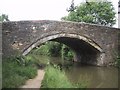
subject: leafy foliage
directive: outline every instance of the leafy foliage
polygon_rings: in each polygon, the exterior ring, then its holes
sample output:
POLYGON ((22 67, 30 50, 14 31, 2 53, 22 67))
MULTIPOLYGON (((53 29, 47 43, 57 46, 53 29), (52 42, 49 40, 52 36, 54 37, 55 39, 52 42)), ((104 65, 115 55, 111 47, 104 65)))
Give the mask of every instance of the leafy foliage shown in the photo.
POLYGON ((26 56, 26 57, 28 61, 30 60, 32 62, 37 66, 39 67, 37 68, 42 68, 48 64, 49 64, 49 58, 46 56, 32 53, 31 53, 26 56))
POLYGON ((74 4, 74 0, 72 0, 71 5, 69 8, 69 9, 66 10, 69 12, 74 11, 76 8, 74 4))
POLYGON ((62 45, 60 43, 56 42, 48 42, 49 54, 49 56, 59 56, 60 54, 61 47, 62 45))
MULTIPOLYGON (((2 79, 3 77, 2 84, 3 88, 16 88, 25 83, 26 80, 30 78, 34 78, 37 74, 37 68, 34 66, 30 64, 24 65, 20 63, 19 64, 15 57, 14 58, 12 57, 10 58, 6 60, 5 59, 2 65, 2 79)), ((20 57, 19 58, 20 60, 20 57)))
POLYGON ((42 45, 36 49, 33 49, 31 52, 31 54, 41 55, 50 56, 58 57, 62 57, 62 59, 69 60, 73 60, 74 53, 73 52, 69 47, 63 44, 56 42, 51 41, 47 42, 43 45, 42 45))
POLYGON ((63 17, 62 20, 73 21, 78 22, 82 22, 91 23, 103 25, 109 26, 113 26, 115 23, 116 22, 115 17, 115 12, 113 6, 111 2, 90 2, 88 3, 82 3, 78 6, 77 7, 74 11, 71 11, 68 15, 68 16, 63 17))
POLYGON ((9 15, 3 14, 0 16, 0 20, 1 22, 8 21, 9 21, 8 16, 9 15))
POLYGON ((60 53, 61 47, 62 45, 60 43, 56 42, 48 41, 50 42, 47 42, 43 45, 42 45, 36 49, 34 49, 31 53, 43 55, 52 56, 59 56, 61 52, 60 53))
POLYGON ((62 59, 67 60, 73 60, 74 54, 74 52, 67 46, 63 44, 61 51, 61 53, 62 59))

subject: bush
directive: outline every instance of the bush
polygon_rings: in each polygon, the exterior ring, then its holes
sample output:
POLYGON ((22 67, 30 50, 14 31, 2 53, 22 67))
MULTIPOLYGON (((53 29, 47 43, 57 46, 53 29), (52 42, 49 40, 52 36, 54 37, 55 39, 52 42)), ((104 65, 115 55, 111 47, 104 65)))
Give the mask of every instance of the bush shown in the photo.
POLYGON ((62 45, 60 43, 56 42, 48 42, 47 47, 48 45, 49 55, 50 56, 60 56, 61 52, 59 51, 61 51, 61 47, 62 45))
POLYGON ((48 60, 47 56, 41 55, 42 56, 34 54, 30 53, 32 54, 28 54, 26 57, 28 60, 29 62, 29 60, 35 64, 35 65, 39 65, 39 66, 43 65, 44 66, 48 64, 49 62, 49 58, 48 60))
POLYGON ((73 60, 74 56, 74 52, 68 47, 69 46, 63 45, 61 51, 61 55, 62 59, 67 60, 73 60))
POLYGON ((2 68, 3 66, 2 71, 2 78, 3 76, 2 84, 3 88, 16 88, 25 83, 26 80, 30 78, 34 78, 37 74, 37 68, 35 67, 32 66, 34 65, 29 65, 25 66, 27 65, 22 65, 16 61, 16 58, 12 58, 14 57, 7 59, 8 60, 3 60, 2 68))
POLYGON ((31 53, 38 55, 48 55, 48 51, 49 53, 47 44, 43 45, 42 45, 36 49, 37 48, 33 49, 31 53))
POLYGON ((74 52, 67 46, 63 44, 61 44, 57 42, 56 42, 51 41, 47 42, 43 45, 39 46, 41 47, 36 48, 31 51, 31 54, 38 55, 50 56, 57 57, 62 57, 62 59, 69 60, 73 60, 74 52))
POLYGON ((7 77, 3 77, 3 81, 2 83, 3 85, 2 84, 3 88, 14 88, 18 87, 23 84, 25 83, 26 79, 26 77, 24 77, 14 73, 15 74, 7 74, 11 76, 7 77))
POLYGON ((19 75, 24 77, 25 75, 27 78, 28 79, 34 78, 37 74, 36 70, 37 72, 37 68, 35 67, 30 66, 26 66, 24 67, 17 67, 15 70, 15 72, 19 74, 19 75))
POLYGON ((38 55, 42 55, 53 56, 60 56, 61 46, 61 44, 57 42, 48 41, 50 42, 46 42, 45 44, 40 46, 40 47, 33 49, 31 53, 38 55))

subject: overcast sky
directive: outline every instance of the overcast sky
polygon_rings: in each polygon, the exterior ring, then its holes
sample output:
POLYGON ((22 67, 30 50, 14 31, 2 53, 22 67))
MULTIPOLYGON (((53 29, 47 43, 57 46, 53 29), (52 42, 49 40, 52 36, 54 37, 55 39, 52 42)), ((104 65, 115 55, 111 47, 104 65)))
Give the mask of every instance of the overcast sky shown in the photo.
MULTIPOLYGON (((72 0, 0 0, 0 13, 3 13, 8 15, 10 20, 12 21, 27 20, 60 20, 61 18, 62 17, 67 15, 69 13, 66 10, 67 7, 68 9, 70 5, 72 0)), ((116 13, 118 12, 118 0, 108 0, 111 1, 113 3, 116 13)), ((74 0, 75 4, 75 5, 79 5, 81 2, 85 2, 85 0, 74 0)), ((118 19, 118 15, 116 15, 117 20, 118 19)), ((114 26, 117 27, 117 24, 114 26)))

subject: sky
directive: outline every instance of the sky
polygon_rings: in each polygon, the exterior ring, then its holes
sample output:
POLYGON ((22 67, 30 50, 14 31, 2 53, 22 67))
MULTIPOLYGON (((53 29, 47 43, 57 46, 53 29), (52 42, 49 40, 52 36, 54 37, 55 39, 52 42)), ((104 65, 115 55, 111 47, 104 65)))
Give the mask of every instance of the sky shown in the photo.
MULTIPOLYGON (((0 14, 6 14, 8 15, 10 20, 13 21, 30 20, 60 20, 61 18, 62 17, 68 15, 68 12, 65 10, 71 5, 71 1, 73 0, 0 0, 0 14)), ((112 2, 115 9, 116 13, 118 12, 118 0, 108 0, 112 2)), ((75 5, 79 5, 81 2, 85 2, 85 0, 74 0, 75 5)), ((116 15, 117 21, 118 19, 118 15, 116 15)), ((117 23, 114 27, 118 27, 117 23)))

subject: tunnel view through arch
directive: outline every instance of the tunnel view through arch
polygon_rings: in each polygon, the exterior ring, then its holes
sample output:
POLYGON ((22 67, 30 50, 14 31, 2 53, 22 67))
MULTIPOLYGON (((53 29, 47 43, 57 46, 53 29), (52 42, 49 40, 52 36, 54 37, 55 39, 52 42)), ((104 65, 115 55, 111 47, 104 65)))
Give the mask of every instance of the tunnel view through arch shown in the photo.
POLYGON ((29 53, 32 49, 38 46, 40 46, 46 42, 49 41, 53 41, 61 43, 67 45, 74 53, 74 57, 73 61, 82 63, 87 64, 97 65, 99 61, 102 58, 100 58, 102 50, 95 42, 85 37, 79 35, 71 34, 59 34, 55 35, 52 35, 45 37, 39 39, 31 45, 26 49, 24 50, 23 55, 25 55, 29 53))

